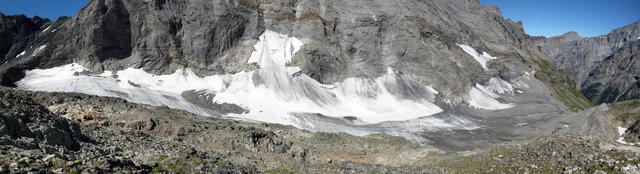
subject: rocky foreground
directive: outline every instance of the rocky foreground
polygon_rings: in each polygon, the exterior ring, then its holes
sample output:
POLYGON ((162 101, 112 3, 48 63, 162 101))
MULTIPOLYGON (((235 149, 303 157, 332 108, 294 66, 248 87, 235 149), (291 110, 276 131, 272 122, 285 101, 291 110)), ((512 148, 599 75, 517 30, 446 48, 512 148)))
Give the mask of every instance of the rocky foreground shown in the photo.
POLYGON ((122 99, 67 93, 30 92, 0 88, 0 173, 77 173, 82 172, 95 173, 114 172, 137 173, 360 173, 557 173, 640 173, 640 151, 637 147, 620 145, 585 137, 542 137, 501 144, 488 149, 460 152, 453 152, 415 145, 401 138, 384 135, 372 135, 364 137, 356 137, 344 134, 316 133, 281 125, 248 122, 219 118, 200 117, 180 110, 130 103, 122 99))

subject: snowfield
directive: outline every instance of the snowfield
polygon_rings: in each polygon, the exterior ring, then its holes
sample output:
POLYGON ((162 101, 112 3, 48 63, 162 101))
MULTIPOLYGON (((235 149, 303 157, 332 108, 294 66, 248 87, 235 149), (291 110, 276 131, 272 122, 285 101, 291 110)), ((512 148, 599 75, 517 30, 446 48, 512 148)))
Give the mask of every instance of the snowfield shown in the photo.
MULTIPOLYGON (((267 30, 255 46, 255 50, 247 63, 257 63, 261 68, 255 71, 232 74, 199 77, 189 69, 180 69, 170 75, 154 75, 139 69, 131 68, 115 72, 107 71, 100 74, 96 74, 76 63, 48 69, 37 69, 26 72, 26 77, 16 83, 19 89, 41 91, 76 92, 97 95, 123 98, 133 102, 181 109, 206 116, 226 116, 241 119, 285 124, 317 131, 336 131, 360 135, 384 132, 394 135, 409 137, 405 131, 414 131, 448 129, 474 129, 478 127, 463 117, 435 118, 430 116, 444 111, 433 102, 438 91, 430 86, 424 86, 390 67, 385 75, 375 78, 349 78, 340 83, 330 84, 322 84, 302 73, 298 67, 287 67, 286 65, 303 45, 298 39, 267 30), (211 111, 209 107, 191 103, 195 99, 185 97, 184 92, 198 90, 197 100, 204 99, 212 106, 216 104, 233 104, 245 109, 244 112, 222 114, 211 111), (359 127, 355 125, 377 125, 359 127)), ((505 91, 511 88, 498 82, 496 89, 505 91)), ((36 53, 46 46, 41 46, 34 52, 36 53)))

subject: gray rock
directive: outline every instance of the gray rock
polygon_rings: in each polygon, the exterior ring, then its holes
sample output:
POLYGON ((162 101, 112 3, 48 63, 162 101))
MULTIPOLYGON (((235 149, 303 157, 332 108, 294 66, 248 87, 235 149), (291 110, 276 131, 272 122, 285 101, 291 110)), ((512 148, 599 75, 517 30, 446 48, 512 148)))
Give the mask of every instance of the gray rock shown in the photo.
POLYGON ((11 116, 7 113, 0 111, 0 136, 5 135, 7 135, 13 138, 24 137, 33 137, 35 136, 29 128, 28 126, 22 119, 11 116))
POLYGON ((46 127, 41 127, 40 131, 41 131, 44 137, 44 142, 49 145, 61 145, 70 149, 78 149, 78 145, 77 143, 71 135, 66 132, 63 131, 56 128, 45 126, 46 127))
POLYGON ((533 37, 532 39, 539 48, 550 57, 557 66, 562 70, 568 72, 583 94, 596 104, 614 102, 640 98, 640 85, 639 76, 640 62, 633 57, 637 57, 640 52, 638 39, 640 36, 640 21, 636 22, 614 30, 608 34, 604 35, 587 38, 579 36, 577 33, 573 32, 566 33, 560 36, 548 38, 540 37, 533 37))
POLYGON ((119 70, 130 67, 141 68, 156 74, 172 73, 178 68, 189 68, 201 75, 232 73, 256 69, 256 65, 246 63, 260 34, 267 29, 302 39, 305 45, 296 55, 290 65, 302 67, 302 72, 323 83, 339 82, 346 78, 358 76, 379 77, 390 67, 400 70, 422 85, 432 85, 458 104, 465 99, 468 91, 476 82, 483 82, 495 74, 507 80, 539 68, 536 62, 546 59, 545 55, 536 49, 523 31, 522 24, 503 18, 498 8, 491 6, 481 6, 477 0, 431 1, 410 0, 400 3, 392 1, 340 1, 292 0, 254 1, 241 0, 227 1, 220 0, 168 1, 93 0, 73 18, 54 22, 61 23, 55 32, 46 35, 38 34, 38 40, 29 44, 35 47, 47 45, 40 53, 32 56, 33 50, 27 49, 26 57, 6 65, 0 65, 0 74, 7 78, 3 84, 10 84, 20 78, 22 70, 26 69, 51 67, 76 62, 94 71, 119 70), (479 64, 455 44, 466 44, 504 59, 488 63, 494 71, 485 72, 479 64))

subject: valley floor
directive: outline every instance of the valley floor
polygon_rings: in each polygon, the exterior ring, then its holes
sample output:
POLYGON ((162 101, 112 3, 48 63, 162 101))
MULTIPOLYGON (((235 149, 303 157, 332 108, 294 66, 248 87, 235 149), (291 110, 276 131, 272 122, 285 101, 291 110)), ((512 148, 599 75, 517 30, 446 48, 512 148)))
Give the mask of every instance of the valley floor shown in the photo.
POLYGON ((26 172, 49 173, 76 173, 80 172, 99 173, 109 172, 142 173, 156 172, 197 173, 499 173, 603 173, 640 173, 640 149, 636 146, 624 146, 587 137, 564 136, 540 137, 502 143, 489 148, 470 151, 447 151, 431 147, 419 146, 402 138, 379 134, 360 137, 339 133, 326 133, 312 132, 278 124, 253 123, 221 118, 203 117, 179 110, 131 103, 121 99, 70 93, 27 92, 0 87, 0 173, 19 173, 26 172))

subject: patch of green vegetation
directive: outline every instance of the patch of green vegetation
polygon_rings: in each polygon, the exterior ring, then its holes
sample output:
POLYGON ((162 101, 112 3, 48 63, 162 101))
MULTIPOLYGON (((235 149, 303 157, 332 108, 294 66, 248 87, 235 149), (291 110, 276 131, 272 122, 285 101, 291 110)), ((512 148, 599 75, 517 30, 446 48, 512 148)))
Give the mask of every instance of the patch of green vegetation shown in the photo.
POLYGON ((623 124, 620 126, 628 126, 638 120, 640 120, 640 99, 635 99, 637 100, 631 100, 613 103, 608 104, 609 108, 610 108, 609 113, 613 115, 617 121, 619 121, 623 124))
POLYGON ((296 173, 294 169, 293 168, 289 168, 285 166, 280 166, 280 167, 272 169, 265 171, 265 173, 270 174, 292 174, 296 173))
POLYGON ((585 109, 590 108, 594 106, 582 93, 577 90, 575 81, 574 81, 565 73, 559 70, 553 63, 548 60, 543 59, 533 60, 533 61, 540 66, 540 71, 535 74, 536 78, 546 83, 549 88, 551 88, 555 98, 562 102, 566 107, 573 111, 581 111, 585 109))
POLYGON ((635 99, 637 100, 631 100, 619 102, 609 104, 611 110, 612 109, 622 111, 629 110, 633 109, 640 108, 640 99, 635 99))
POLYGON ((159 162, 163 161, 169 157, 168 155, 160 155, 156 158, 158 158, 158 162, 159 162))
POLYGON ((158 167, 154 167, 152 170, 153 173, 159 173, 164 172, 164 168, 161 166, 156 166, 158 167))
POLYGON ((570 109, 573 111, 581 111, 590 108, 594 106, 587 98, 582 95, 574 88, 565 88, 565 89, 558 87, 552 86, 554 87, 551 87, 555 95, 554 96, 562 102, 570 109))
MULTIPOLYGON (((153 168, 152 171, 156 173, 160 172, 181 173, 186 173, 191 166, 190 165, 189 160, 186 159, 173 156, 163 155, 158 155, 156 159, 157 159, 158 166, 153 168)), ((203 163, 203 161, 201 160, 197 160, 194 162, 199 163, 203 163)))

